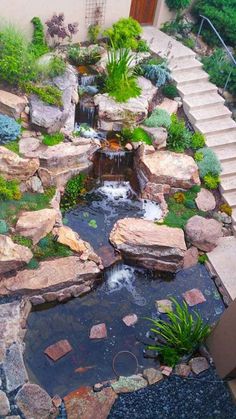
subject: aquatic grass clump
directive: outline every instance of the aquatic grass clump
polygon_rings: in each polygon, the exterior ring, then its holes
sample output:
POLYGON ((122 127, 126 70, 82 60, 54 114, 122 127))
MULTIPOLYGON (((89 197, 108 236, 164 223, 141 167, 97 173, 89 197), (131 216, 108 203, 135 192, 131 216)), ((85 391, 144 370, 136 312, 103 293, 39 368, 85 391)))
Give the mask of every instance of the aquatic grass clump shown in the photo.
POLYGON ((157 342, 153 345, 148 345, 147 349, 157 351, 162 360, 163 363, 173 368, 183 356, 193 354, 210 333, 210 326, 204 322, 200 314, 195 311, 191 313, 186 302, 178 303, 176 299, 171 298, 174 307, 174 311, 167 311, 167 320, 157 320, 150 318, 146 319, 151 322, 152 326, 150 330, 153 335, 157 338, 157 342))

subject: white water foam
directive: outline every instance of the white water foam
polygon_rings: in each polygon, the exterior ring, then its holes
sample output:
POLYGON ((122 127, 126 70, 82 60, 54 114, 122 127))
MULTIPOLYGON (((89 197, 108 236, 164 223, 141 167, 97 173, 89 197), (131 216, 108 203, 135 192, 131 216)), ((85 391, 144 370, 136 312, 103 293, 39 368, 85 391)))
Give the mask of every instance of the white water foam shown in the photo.
POLYGON ((156 203, 152 201, 148 200, 142 200, 144 213, 143 217, 145 220, 156 221, 162 218, 162 211, 159 205, 156 203))
POLYGON ((117 200, 130 201, 131 198, 136 196, 135 192, 132 189, 129 182, 108 181, 104 181, 104 185, 99 188, 98 187, 98 192, 105 196, 108 200, 117 201, 117 200))

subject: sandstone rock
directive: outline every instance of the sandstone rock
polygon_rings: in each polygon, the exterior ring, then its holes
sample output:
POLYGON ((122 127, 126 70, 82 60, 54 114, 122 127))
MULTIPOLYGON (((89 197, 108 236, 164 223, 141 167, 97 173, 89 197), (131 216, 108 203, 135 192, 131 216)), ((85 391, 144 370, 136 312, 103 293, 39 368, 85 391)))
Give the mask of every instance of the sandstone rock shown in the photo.
POLYGON ((71 393, 64 397, 64 400, 68 419, 104 419, 108 417, 112 406, 114 403, 117 397, 116 393, 110 388, 105 388, 98 392, 94 392, 92 388, 88 387, 82 387, 77 390, 71 393))
POLYGON ((160 369, 163 375, 167 376, 168 377, 172 374, 173 368, 171 367, 165 366, 161 366, 160 369))
POLYGON ((52 407, 52 402, 50 397, 46 391, 39 386, 35 384, 25 384, 18 393, 16 397, 16 402, 17 406, 26 419, 32 419, 30 418, 39 419, 49 419, 52 407))
POLYGON ((19 151, 22 156, 26 158, 34 158, 38 156, 40 152, 41 151, 46 149, 46 146, 43 145, 39 139, 31 136, 29 137, 22 136, 19 142, 19 151))
POLYGON ((122 320, 125 324, 125 325, 129 327, 135 325, 137 323, 138 319, 137 315, 135 314, 131 314, 124 316, 122 320))
POLYGON ((166 111, 170 114, 176 114, 178 110, 178 102, 176 100, 172 100, 168 98, 164 98, 163 102, 156 107, 156 109, 162 109, 166 111))
POLYGON ((10 392, 15 390, 22 385, 28 380, 28 376, 25 368, 22 354, 24 349, 17 343, 13 343, 6 352, 5 357, 3 361, 3 369, 5 374, 7 391, 10 392))
POLYGON ((10 404, 8 399, 5 393, 1 390, 0 391, 0 416, 2 417, 6 417, 10 411, 10 404))
POLYGON ((24 181, 28 179, 35 174, 39 167, 39 160, 35 158, 33 159, 26 159, 22 158, 15 153, 9 150, 2 146, 0 146, 0 173, 6 180, 16 179, 24 181))
POLYGON ((206 358, 204 357, 195 357, 190 360, 189 364, 193 372, 198 375, 199 374, 204 371, 208 369, 209 369, 209 364, 206 358))
POLYGON ((105 269, 106 268, 107 268, 122 260, 122 259, 121 255, 117 252, 115 252, 111 245, 107 246, 104 246, 100 247, 97 251, 98 256, 101 258, 101 261, 105 269))
POLYGON ((201 303, 206 302, 206 300, 204 296, 200 290, 198 289, 192 289, 188 291, 187 290, 184 294, 183 292, 183 296, 188 305, 191 306, 191 307, 201 303))
POLYGON ((162 225, 157 225, 153 222, 141 219, 129 218, 118 220, 110 235, 110 242, 120 251, 124 258, 139 265, 150 269, 174 272, 182 266, 183 258, 186 248, 183 231, 177 228, 172 228, 162 225))
POLYGON ((35 193, 44 193, 44 189, 43 188, 42 183, 38 176, 32 176, 31 178, 26 181, 26 183, 27 191, 35 193))
POLYGON ((154 148, 157 150, 161 149, 166 147, 166 142, 168 135, 167 131, 165 128, 161 127, 156 127, 158 128, 152 127, 148 127, 144 125, 140 126, 149 134, 152 140, 154 148))
POLYGON ((214 210, 216 205, 216 201, 214 195, 209 190, 202 188, 201 187, 201 191, 198 194, 196 199, 195 200, 197 206, 199 210, 204 211, 209 211, 214 210))
POLYGON ((69 257, 59 258, 52 260, 48 260, 40 263, 38 269, 34 271, 28 270, 24 270, 17 273, 17 275, 9 278, 3 278, 0 282, 0 295, 18 294, 43 295, 49 292, 59 291, 60 290, 73 285, 84 285, 92 287, 101 276, 101 272, 98 266, 92 261, 82 262, 78 256, 70 256, 69 257))
POLYGON ((19 96, 16 95, 6 91, 0 90, 0 113, 7 115, 16 119, 20 118, 21 114, 24 110, 27 104, 27 101, 25 97, 19 96))
POLYGON ((61 340, 47 347, 44 351, 45 354, 55 362, 66 355, 73 350, 69 342, 65 339, 66 340, 61 340))
POLYGON ((127 393, 139 390, 139 389, 147 387, 147 381, 143 378, 141 374, 136 374, 138 375, 133 375, 128 377, 120 376, 118 380, 111 385, 113 390, 118 394, 123 393, 127 393))
POLYGON ((198 173, 198 168, 193 158, 184 154, 167 151, 157 151, 151 154, 147 154, 144 147, 140 147, 136 154, 135 163, 138 174, 143 180, 143 183, 148 182, 159 184, 166 184, 176 188, 188 189, 195 185, 199 185, 200 181, 198 173))
POLYGON ((212 251, 217 245, 219 239, 222 235, 222 225, 217 221, 213 219, 207 219, 203 217, 196 215, 188 220, 185 229, 186 234, 187 238, 194 246, 203 251, 208 252, 212 251))
POLYGON ((173 311, 173 306, 171 301, 167 299, 162 299, 164 300, 157 300, 155 303, 155 304, 157 308, 160 313, 168 313, 169 311, 173 311))
POLYGON ((155 384, 156 383, 160 381, 164 378, 163 375, 160 370, 158 370, 154 368, 148 368, 143 371, 143 377, 147 380, 149 385, 155 384))
POLYGON ((55 224, 57 213, 54 209, 44 209, 36 211, 24 212, 19 218, 16 225, 16 232, 21 235, 27 237, 31 238, 34 244, 38 243, 40 239, 44 237, 51 232, 55 224))
POLYGON ((33 256, 31 250, 24 246, 16 244, 12 241, 10 237, 4 235, 0 235, 0 274, 21 268, 30 261, 33 256))
POLYGON ((195 266, 198 262, 198 251, 196 247, 192 246, 185 252, 184 259, 183 268, 186 269, 195 266))
POLYGON ((19 340, 21 332, 21 318, 22 320, 21 311, 21 303, 18 301, 14 301, 14 302, 2 304, 0 306, 0 363, 4 363, 3 362, 5 358, 6 350, 15 342, 19 340))
POLYGON ((182 377, 188 377, 191 371, 191 369, 189 365, 183 364, 178 364, 175 368, 175 374, 176 374, 182 377))
POLYGON ((55 407, 58 408, 61 406, 62 402, 62 400, 60 396, 59 395, 55 395, 52 399, 52 402, 55 407))
POLYGON ((102 339, 107 337, 107 330, 106 325, 105 323, 101 323, 102 324, 93 325, 90 331, 90 339, 102 339))

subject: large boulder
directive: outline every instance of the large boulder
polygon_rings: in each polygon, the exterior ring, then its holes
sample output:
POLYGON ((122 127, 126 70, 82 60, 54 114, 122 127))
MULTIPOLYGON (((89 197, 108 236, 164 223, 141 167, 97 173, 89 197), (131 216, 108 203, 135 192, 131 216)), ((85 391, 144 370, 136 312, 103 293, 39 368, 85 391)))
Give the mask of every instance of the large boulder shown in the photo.
POLYGON ((142 179, 142 184, 149 182, 157 184, 163 184, 168 185, 174 188, 188 189, 195 185, 199 185, 200 181, 198 172, 198 168, 193 158, 184 154, 167 151, 157 151, 154 153, 148 153, 145 148, 146 147, 141 146, 136 154, 135 163, 138 173, 140 179, 142 179))
POLYGON ((0 274, 4 273, 21 268, 30 261, 33 256, 31 250, 24 246, 18 245, 13 242, 10 237, 4 235, 0 235, 0 274))
POLYGON ((30 97, 30 113, 31 123, 36 126, 44 129, 50 133, 57 132, 65 126, 67 130, 74 131, 74 124, 75 104, 77 100, 78 78, 75 70, 69 65, 64 75, 57 77, 53 79, 53 85, 61 90, 62 94, 62 101, 63 105, 62 108, 56 106, 52 106, 45 103, 39 99, 35 94, 30 97))
POLYGON ((9 92, 1 90, 0 91, 0 113, 5 114, 16 119, 20 118, 21 114, 24 110, 28 102, 27 101, 26 97, 18 96, 9 92))
POLYGON ((182 230, 178 228, 173 228, 162 225, 158 225, 150 221, 132 218, 126 218, 117 221, 110 235, 110 241, 121 253, 126 260, 133 262, 138 265, 149 269, 174 272, 181 268, 183 263, 183 258, 186 250, 186 246, 184 238, 184 234, 182 230))
POLYGON ((49 233, 50 233, 54 226, 56 221, 57 213, 56 209, 43 209, 36 211, 31 211, 22 213, 17 222, 16 227, 16 232, 21 235, 27 237, 31 238, 34 244, 38 243, 40 239, 44 237, 49 233))
POLYGON ((26 419, 32 419, 30 418, 39 419, 46 419, 56 417, 52 415, 53 407, 51 398, 46 391, 36 384, 25 384, 18 393, 16 397, 16 402, 17 406, 26 419))
POLYGON ((141 89, 141 95, 136 98, 130 98, 127 102, 121 103, 117 102, 113 99, 107 94, 99 94, 94 97, 94 101, 96 106, 98 106, 98 122, 99 128, 107 130, 121 130, 123 126, 128 125, 131 123, 139 123, 143 121, 147 116, 149 111, 152 106, 153 101, 157 93, 157 88, 148 80, 143 77, 138 78, 138 83, 141 89))
POLYGON ((214 219, 207 219, 203 217, 196 215, 188 220, 185 229, 186 234, 187 238, 192 245, 203 251, 208 252, 212 251, 217 245, 219 239, 222 235, 222 226, 219 222, 214 219))
POLYGON ((6 180, 16 179, 24 181, 28 179, 33 176, 39 167, 39 160, 36 158, 31 159, 27 158, 22 158, 15 153, 0 145, 0 173, 6 180))

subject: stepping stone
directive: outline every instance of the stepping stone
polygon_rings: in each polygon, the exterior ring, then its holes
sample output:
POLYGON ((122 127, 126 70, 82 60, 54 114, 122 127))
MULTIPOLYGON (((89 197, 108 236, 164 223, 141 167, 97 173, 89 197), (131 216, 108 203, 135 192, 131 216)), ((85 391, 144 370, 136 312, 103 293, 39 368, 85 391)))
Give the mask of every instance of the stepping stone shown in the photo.
POLYGON ((199 374, 204 371, 208 369, 209 369, 209 364, 206 358, 204 357, 195 357, 190 360, 189 364, 193 372, 198 375, 199 374))
POLYGON ((106 325, 105 323, 101 323, 93 326, 92 327, 90 331, 90 339, 103 339, 107 337, 107 330, 106 325))
POLYGON ((191 289, 182 294, 185 300, 190 307, 194 306, 201 303, 206 302, 206 300, 204 296, 200 290, 198 289, 191 289))
POLYGON ((51 359, 55 362, 59 360, 59 359, 63 357, 67 354, 72 351, 72 348, 70 344, 67 340, 61 340, 51 345, 44 350, 44 353, 51 359))
POLYGON ((147 380, 149 385, 155 384, 156 383, 160 381, 164 378, 163 375, 160 370, 158 370, 154 368, 148 368, 143 371, 143 377, 147 380))
POLYGON ((138 320, 138 318, 136 314, 129 314, 131 315, 126 315, 122 320, 125 324, 125 325, 129 327, 130 326, 132 326, 136 324, 138 320))
POLYGON ((168 299, 164 299, 162 300, 157 300, 155 303, 156 307, 160 313, 168 313, 169 311, 173 311, 173 309, 172 302, 168 299))

